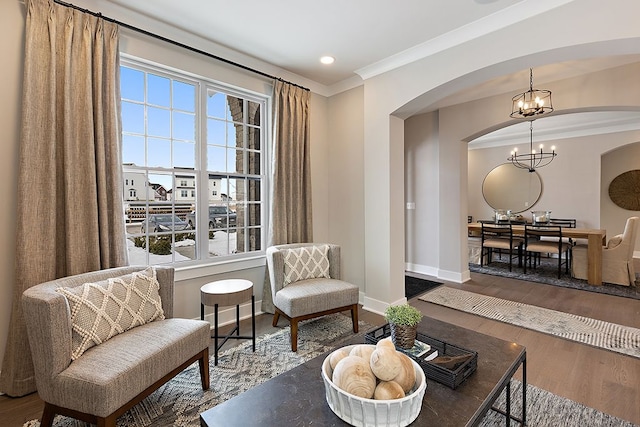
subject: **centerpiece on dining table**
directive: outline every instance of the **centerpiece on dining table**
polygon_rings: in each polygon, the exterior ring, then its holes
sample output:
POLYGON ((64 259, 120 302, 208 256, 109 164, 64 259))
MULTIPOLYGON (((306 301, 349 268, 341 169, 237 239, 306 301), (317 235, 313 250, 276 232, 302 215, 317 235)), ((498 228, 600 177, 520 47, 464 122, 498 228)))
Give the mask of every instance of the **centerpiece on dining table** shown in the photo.
POLYGON ((548 224, 551 218, 551 211, 547 210, 548 211, 543 211, 539 210, 541 211, 532 211, 532 221, 534 225, 537 224, 548 224))

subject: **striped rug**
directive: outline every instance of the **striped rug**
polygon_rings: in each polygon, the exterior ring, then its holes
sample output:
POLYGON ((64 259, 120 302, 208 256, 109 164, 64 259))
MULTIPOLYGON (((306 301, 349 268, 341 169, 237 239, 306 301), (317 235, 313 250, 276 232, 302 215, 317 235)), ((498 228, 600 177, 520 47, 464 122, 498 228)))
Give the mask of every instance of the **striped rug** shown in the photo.
POLYGON ((533 330, 635 357, 640 358, 640 329, 625 326, 567 313, 557 311, 461 290, 445 286, 441 286, 419 297, 420 300, 440 305, 533 330))

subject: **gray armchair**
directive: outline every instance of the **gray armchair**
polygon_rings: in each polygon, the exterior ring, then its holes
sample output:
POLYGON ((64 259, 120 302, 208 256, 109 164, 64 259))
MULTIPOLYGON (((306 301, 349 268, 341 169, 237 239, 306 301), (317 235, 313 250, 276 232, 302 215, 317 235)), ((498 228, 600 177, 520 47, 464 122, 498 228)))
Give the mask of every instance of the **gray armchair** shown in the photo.
POLYGON ((73 356, 72 324, 69 298, 55 290, 61 287, 77 291, 85 283, 105 282, 109 279, 120 278, 142 271, 146 267, 122 267, 87 273, 60 279, 34 286, 23 293, 22 304, 35 371, 37 390, 45 405, 41 421, 41 427, 51 426, 55 415, 60 414, 101 426, 115 426, 117 418, 195 361, 199 362, 202 388, 209 389, 208 349, 210 341, 210 327, 207 321, 173 318, 174 269, 167 267, 155 268, 163 314, 160 318, 122 332, 73 356))
POLYGON ((359 287, 353 284, 341 280, 340 265, 340 247, 332 244, 297 243, 268 247, 266 253, 271 285, 272 295, 275 311, 272 324, 276 326, 281 315, 290 321, 291 329, 291 347, 293 352, 297 351, 297 343, 298 325, 300 321, 343 311, 350 311, 352 320, 354 333, 358 333, 358 309, 359 287), (297 266, 306 272, 302 277, 308 277, 301 280, 292 280, 290 276, 297 267, 287 260, 289 255, 301 248, 313 249, 326 248, 326 257, 320 256, 317 263, 308 257, 304 259, 296 258, 297 266), (315 265, 309 268, 307 261, 315 265))

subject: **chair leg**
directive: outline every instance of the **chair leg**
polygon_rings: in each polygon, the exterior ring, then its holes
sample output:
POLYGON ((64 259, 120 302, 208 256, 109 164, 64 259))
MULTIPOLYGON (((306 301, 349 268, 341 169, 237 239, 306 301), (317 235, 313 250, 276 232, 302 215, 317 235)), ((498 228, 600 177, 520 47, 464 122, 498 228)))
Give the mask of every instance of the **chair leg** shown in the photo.
POLYGON ((354 304, 351 309, 351 315, 353 326, 353 331, 354 333, 358 333, 358 305, 354 304))
POLYGON ((55 411, 53 407, 53 406, 48 403, 45 402, 45 407, 44 405, 43 413, 41 418, 40 425, 42 427, 50 427, 52 426, 55 415, 55 411))
POLYGON ((290 322, 291 336, 291 347, 293 352, 297 352, 297 347, 298 325, 298 320, 294 318, 292 318, 290 322))
POLYGON ((523 248, 521 243, 518 247, 518 267, 521 268, 522 268, 522 262, 523 248))
POLYGON ((273 327, 276 327, 279 319, 280 313, 276 310, 273 317, 272 324, 273 327))
POLYGON ((207 347, 203 352, 202 356, 199 360, 199 366, 202 388, 204 390, 208 390, 210 386, 209 365, 209 352, 207 347))
POLYGON ((105 418, 101 417, 97 417, 97 427, 115 427, 116 425, 116 419, 118 419, 114 416, 112 415, 105 418))

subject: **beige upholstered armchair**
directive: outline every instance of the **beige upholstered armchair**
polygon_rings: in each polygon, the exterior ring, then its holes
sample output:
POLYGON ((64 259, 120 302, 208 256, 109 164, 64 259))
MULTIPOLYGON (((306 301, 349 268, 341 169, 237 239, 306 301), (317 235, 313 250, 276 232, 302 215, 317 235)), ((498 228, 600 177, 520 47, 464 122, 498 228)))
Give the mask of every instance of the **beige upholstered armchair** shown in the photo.
POLYGON ((269 247, 266 253, 274 307, 275 311, 272 324, 276 326, 281 315, 290 321, 291 329, 291 351, 297 351, 298 321, 349 310, 351 313, 354 334, 358 332, 358 310, 359 286, 340 280, 340 247, 332 244, 296 243, 269 247))
POLYGON ((209 389, 208 347, 210 343, 210 327, 207 321, 173 318, 174 269, 169 267, 121 267, 77 275, 34 286, 23 293, 22 302, 34 367, 38 394, 45 402, 41 423, 42 427, 51 426, 55 415, 60 414, 79 419, 100 426, 115 427, 117 418, 163 384, 194 362, 199 361, 202 388, 209 389))
MULTIPOLYGON (((608 241, 607 246, 603 247, 602 260, 602 282, 627 286, 635 284, 635 272, 633 259, 638 223, 640 218, 636 217, 632 217, 627 219, 623 234, 612 237, 608 241)), ((573 248, 573 259, 572 268, 573 276, 580 279, 587 279, 587 245, 578 245, 573 248)))

